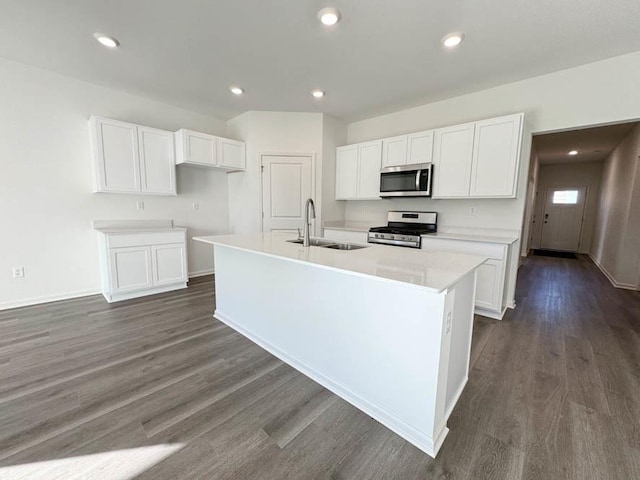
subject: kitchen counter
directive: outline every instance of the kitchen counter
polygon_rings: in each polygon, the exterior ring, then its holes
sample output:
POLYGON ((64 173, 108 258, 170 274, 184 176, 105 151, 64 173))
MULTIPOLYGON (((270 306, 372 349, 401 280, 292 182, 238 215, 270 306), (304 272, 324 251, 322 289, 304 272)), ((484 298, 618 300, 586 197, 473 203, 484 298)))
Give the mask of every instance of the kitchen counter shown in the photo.
POLYGON ((186 232, 186 228, 173 226, 173 220, 93 220, 92 225, 93 229, 101 233, 108 234, 124 234, 147 233, 166 231, 186 232))
POLYGON ((435 252, 372 245, 364 249, 345 251, 288 243, 295 235, 266 233, 259 234, 195 237, 197 241, 213 244, 215 260, 215 317, 378 421, 434 458, 448 433, 447 421, 463 390, 468 378, 477 268, 486 260, 483 256, 435 252))
POLYGON ((454 253, 438 252, 426 252, 414 249, 381 246, 370 244, 365 248, 348 251, 335 250, 322 247, 307 247, 286 241, 297 237, 291 234, 263 233, 257 234, 214 236, 195 237, 194 240, 258 253, 297 262, 309 263, 319 267, 345 271, 352 274, 376 277, 389 281, 406 283, 438 293, 445 291, 461 278, 478 267, 486 261, 487 257, 454 253))
POLYGON ((509 245, 517 241, 518 238, 514 236, 500 236, 475 233, 458 233, 438 232, 433 234, 428 234, 422 235, 422 238, 427 239, 432 238, 467 241, 504 244, 509 245))

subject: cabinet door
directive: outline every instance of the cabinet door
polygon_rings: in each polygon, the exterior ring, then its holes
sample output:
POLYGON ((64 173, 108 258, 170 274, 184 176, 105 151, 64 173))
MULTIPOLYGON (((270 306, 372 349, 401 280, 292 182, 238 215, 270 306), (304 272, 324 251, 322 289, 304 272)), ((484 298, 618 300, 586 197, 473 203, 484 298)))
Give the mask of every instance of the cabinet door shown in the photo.
POLYGON ((216 137, 209 135, 191 131, 183 130, 183 139, 182 139, 184 151, 184 163, 189 163, 207 166, 213 166, 217 165, 217 154, 216 137))
POLYGON ((104 118, 94 117, 90 123, 95 180, 94 185, 94 192, 112 192, 125 193, 140 192, 140 174, 137 129, 136 125, 104 118))
POLYGON ((336 153, 336 200, 340 200, 355 199, 357 194, 358 176, 358 152, 357 145, 351 145, 353 146, 338 147, 336 153))
POLYGON ((382 140, 382 168, 393 166, 405 165, 407 162, 407 135, 395 137, 382 140))
POLYGON ((520 152, 523 114, 517 114, 476 122, 474 143, 470 195, 477 197, 516 197, 516 183, 520 152))
POLYGON ((218 165, 224 167, 236 170, 244 170, 246 167, 245 152, 245 143, 223 138, 218 138, 217 141, 218 165))
POLYGON ((431 163, 433 159, 434 130, 428 130, 430 131, 420 132, 408 135, 408 149, 407 162, 408 164, 431 163))
POLYGON ((503 275, 504 267, 504 262, 490 259, 477 269, 475 306, 501 313, 502 307, 503 275))
POLYGON ((172 195, 176 195, 175 172, 175 152, 172 132, 139 126, 138 129, 138 137, 140 157, 141 189, 143 193, 172 195))
POLYGON ((469 196, 472 161, 473 156, 474 124, 470 123, 435 130, 434 137, 434 156, 433 160, 434 168, 434 185, 433 198, 457 198, 469 196))
POLYGON ((358 145, 358 180, 357 199, 380 199, 380 175, 382 151, 382 141, 375 141, 361 144, 358 145))
POLYGON ((177 244, 171 244, 155 246, 151 246, 153 277, 153 282, 154 286, 166 285, 175 283, 186 282, 187 278, 186 252, 184 242, 177 244))
POLYGON ((110 259, 110 275, 111 289, 113 293, 122 293, 150 288, 152 285, 152 274, 150 252, 150 248, 145 246, 138 247, 127 247, 110 249, 109 253, 110 259))

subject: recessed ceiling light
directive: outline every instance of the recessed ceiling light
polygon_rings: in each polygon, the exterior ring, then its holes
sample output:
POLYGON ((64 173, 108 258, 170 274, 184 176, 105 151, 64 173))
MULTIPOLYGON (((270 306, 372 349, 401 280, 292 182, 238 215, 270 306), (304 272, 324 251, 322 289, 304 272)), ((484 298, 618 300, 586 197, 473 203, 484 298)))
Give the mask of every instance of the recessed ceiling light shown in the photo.
POLYGON ((311 91, 311 95, 316 98, 320 98, 324 97, 325 93, 325 92, 319 89, 316 89, 311 91))
POLYGON ((464 38, 464 34, 459 32, 455 32, 447 35, 442 38, 442 43, 444 47, 449 48, 453 48, 459 46, 462 42, 464 38))
POLYGON ((231 86, 230 89, 231 92, 236 95, 240 95, 244 93, 244 91, 241 87, 235 86, 231 86))
POLYGON ((93 36, 99 42, 103 45, 110 48, 115 48, 119 46, 120 42, 116 39, 113 37, 96 32, 93 36))
POLYGON ((579 154, 578 153, 578 151, 576 150, 572 150, 567 153, 572 156, 579 154))
POLYGON ((318 13, 318 18, 322 24, 329 26, 335 25, 340 19, 341 15, 339 11, 334 8, 329 7, 321 9, 318 13))

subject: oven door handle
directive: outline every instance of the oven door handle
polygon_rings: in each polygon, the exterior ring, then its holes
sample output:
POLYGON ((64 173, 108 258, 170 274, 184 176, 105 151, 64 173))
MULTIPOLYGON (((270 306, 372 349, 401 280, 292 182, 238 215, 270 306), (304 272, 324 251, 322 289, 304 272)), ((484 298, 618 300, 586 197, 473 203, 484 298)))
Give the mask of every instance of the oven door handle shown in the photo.
POLYGON ((415 185, 415 189, 416 191, 420 191, 420 179, 422 170, 417 170, 416 172, 415 185))

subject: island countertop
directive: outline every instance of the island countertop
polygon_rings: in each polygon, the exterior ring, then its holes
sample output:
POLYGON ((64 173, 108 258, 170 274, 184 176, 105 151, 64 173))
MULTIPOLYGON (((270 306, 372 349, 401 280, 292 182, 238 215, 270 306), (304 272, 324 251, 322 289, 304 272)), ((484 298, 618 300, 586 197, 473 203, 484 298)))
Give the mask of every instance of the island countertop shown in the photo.
POLYGON ((194 237, 196 241, 248 251, 296 262, 313 264, 319 267, 346 271, 354 274, 381 278, 389 281, 406 283, 438 293, 445 291, 468 273, 485 262, 488 257, 455 253, 426 251, 400 247, 368 244, 367 248, 347 251, 335 250, 322 247, 307 247, 286 241, 296 239, 296 235, 279 233, 258 233, 256 234, 221 235, 194 237))

